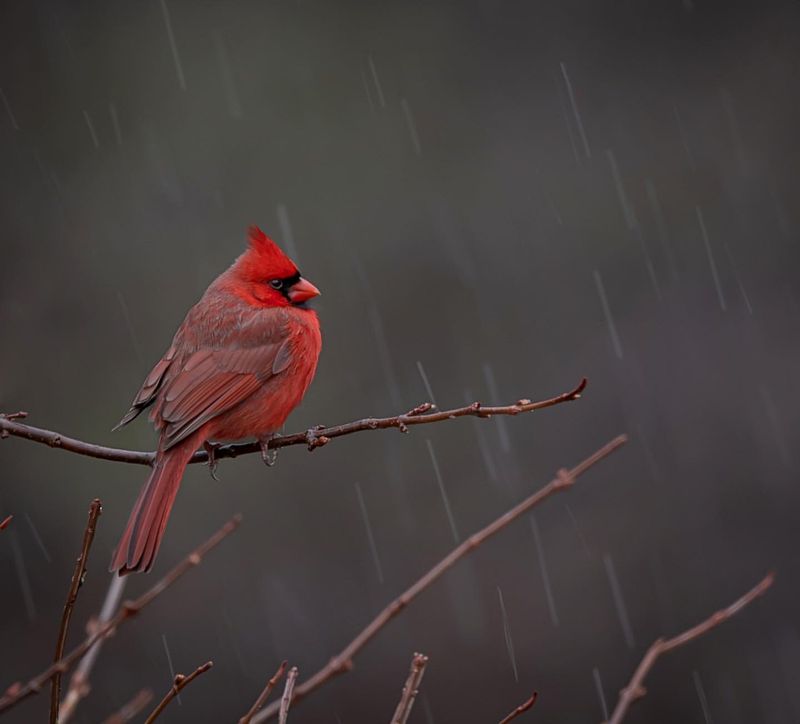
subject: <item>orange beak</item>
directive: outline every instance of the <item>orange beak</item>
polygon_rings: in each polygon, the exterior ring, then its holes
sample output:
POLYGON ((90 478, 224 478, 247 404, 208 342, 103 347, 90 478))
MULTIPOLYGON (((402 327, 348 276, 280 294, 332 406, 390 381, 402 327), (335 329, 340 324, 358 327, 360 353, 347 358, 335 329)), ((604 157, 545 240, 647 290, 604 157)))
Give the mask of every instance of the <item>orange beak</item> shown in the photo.
POLYGON ((288 296, 292 303, 299 304, 308 300, 321 294, 318 288, 306 279, 301 277, 296 283, 291 286, 288 292, 288 296))

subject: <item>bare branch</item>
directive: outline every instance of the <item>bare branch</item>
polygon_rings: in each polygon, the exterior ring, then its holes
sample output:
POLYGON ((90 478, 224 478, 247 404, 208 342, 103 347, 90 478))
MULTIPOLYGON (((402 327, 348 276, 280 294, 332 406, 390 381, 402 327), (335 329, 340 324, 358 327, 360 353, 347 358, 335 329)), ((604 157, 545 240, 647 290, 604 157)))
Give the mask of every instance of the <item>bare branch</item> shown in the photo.
POLYGON ((517 707, 504 718, 500 722, 499 724, 507 724, 519 716, 532 708, 538 699, 538 692, 534 691, 531 697, 517 707))
POLYGON ((13 518, 13 515, 8 515, 6 518, 1 521, 0 522, 0 530, 4 530, 11 522, 13 518))
POLYGON ((246 715, 239 720, 239 724, 249 724, 253 716, 261 709, 268 698, 271 692, 277 683, 283 676, 288 663, 285 659, 275 673, 268 681, 265 687, 246 715))
POLYGON ((293 696, 295 685, 299 672, 297 667, 292 667, 288 673, 283 694, 280 701, 279 712, 279 724, 286 724, 288 717, 288 713, 293 696))
POLYGON ((727 608, 718 611, 702 622, 670 639, 658 639, 650 647, 641 661, 629 683, 620 693, 620 697, 611 717, 606 724, 621 724, 631 704, 647 694, 643 684, 647 675, 659 657, 703 635, 732 617, 768 590, 774 581, 774 573, 769 573, 762 581, 727 608))
MULTIPOLYGON (((312 692, 332 678, 353 668, 353 659, 372 638, 417 597, 457 562, 527 512, 553 494, 572 487, 579 476, 623 445, 627 440, 626 435, 621 435, 606 444, 571 470, 560 470, 554 480, 459 545, 378 614, 340 653, 335 656, 321 669, 308 679, 296 687, 294 694, 294 702, 312 692)), ((259 724, 272 718, 277 714, 278 708, 274 702, 253 718, 253 724, 259 724)))
MULTIPOLYGON (((274 449, 303 444, 311 451, 328 443, 331 439, 362 431, 395 428, 405 432, 413 425, 427 424, 467 416, 486 418, 496 415, 516 415, 535 411, 579 399, 588 382, 584 377, 574 390, 546 400, 533 402, 524 398, 508 406, 482 406, 478 401, 464 407, 432 412, 436 408, 429 403, 425 403, 404 414, 383 418, 367 418, 331 427, 317 426, 306 431, 273 438, 269 443, 269 448, 274 449)), ((154 459, 154 453, 112 448, 85 442, 52 431, 34 427, 16 421, 27 416, 25 412, 0 414, 0 438, 17 437, 82 455, 117 462, 146 465, 151 465, 154 459)), ((217 446, 214 455, 216 460, 235 457, 262 451, 258 442, 250 442, 217 446)), ((196 463, 208 461, 208 452, 200 449, 189 462, 196 463)))
POLYGON ((151 588, 133 601, 125 601, 119 611, 108 621, 98 626, 95 632, 91 634, 78 646, 39 675, 24 685, 13 685, 0 699, 0 713, 10 709, 21 701, 41 691, 42 687, 58 673, 62 673, 85 655, 97 642, 111 634, 125 621, 132 618, 192 568, 199 565, 205 555, 235 530, 241 522, 241 515, 236 515, 209 539, 194 550, 151 588))
POLYGON ((184 688, 196 678, 210 669, 213 665, 213 661, 209 661, 200 666, 188 676, 181 674, 177 674, 174 679, 172 686, 162 700, 148 717, 144 724, 152 724, 164 710, 168 705, 179 693, 184 688))
MULTIPOLYGON (((95 535, 97 522, 102 510, 101 500, 95 498, 90 505, 80 553, 76 561, 69 589, 62 616, 54 657, 54 662, 58 662, 62 658, 71 617, 80 587, 83 583, 87 565, 89 552, 95 535)), ((58 724, 61 687, 61 671, 57 671, 52 679, 50 711, 49 720, 51 724, 58 724)))
MULTIPOLYGON (((62 724, 66 724, 72 717, 80 701, 90 693, 89 677, 102 647, 104 639, 100 639, 91 647, 77 665, 71 677, 68 689, 61 703, 58 722, 62 724)), ((98 617, 90 619, 86 627, 87 634, 94 634, 98 627, 108 622, 117 611, 124 589, 129 577, 123 576, 111 575, 109 587, 98 617)))
POLYGON ((153 692, 148 689, 141 689, 136 696, 116 712, 103 721, 103 724, 125 724, 131 721, 149 704, 153 697, 153 692))
POLYGON ((408 677, 404 686, 400 700, 392 718, 391 724, 406 724, 418 692, 428 659, 424 654, 414 653, 412 660, 408 677))

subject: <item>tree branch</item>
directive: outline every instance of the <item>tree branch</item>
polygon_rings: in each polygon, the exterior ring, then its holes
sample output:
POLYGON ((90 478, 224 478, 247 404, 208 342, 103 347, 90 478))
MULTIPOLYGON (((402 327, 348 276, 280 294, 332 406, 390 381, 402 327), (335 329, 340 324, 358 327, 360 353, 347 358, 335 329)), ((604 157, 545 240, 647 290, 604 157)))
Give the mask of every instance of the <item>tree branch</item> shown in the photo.
MULTIPOLYGON (((59 724, 66 724, 71 718, 81 700, 91 692, 89 678, 102 646, 105 639, 100 639, 91 647, 77 665, 70 679, 69 687, 60 705, 59 724)), ((89 635, 94 634, 98 627, 109 621, 117 611, 124 589, 129 577, 125 576, 111 575, 109 587, 99 614, 97 618, 92 617, 87 624, 86 630, 89 635)))
POLYGON ((606 724, 621 724, 631 704, 647 694, 643 685, 645 678, 659 657, 703 635, 732 617, 768 590, 774 581, 774 573, 769 573, 761 582, 728 607, 718 611, 707 619, 690 629, 670 639, 657 639, 650 647, 641 661, 629 683, 620 693, 620 697, 611 717, 606 724))
POLYGON ((239 720, 239 724, 249 724, 252 718, 263 706, 276 684, 283 676, 288 663, 285 659, 275 673, 268 681, 261 693, 248 712, 239 720))
POLYGON ((0 699, 0 713, 8 710, 23 700, 39 692, 46 683, 59 673, 63 673, 90 650, 97 642, 111 634, 125 621, 133 617, 174 583, 190 569, 200 564, 204 556, 235 530, 241 522, 241 515, 236 515, 209 539, 193 551, 151 588, 133 601, 125 601, 118 612, 108 621, 98 626, 96 631, 87 637, 82 643, 61 659, 53 664, 41 674, 24 685, 14 684, 0 699))
MULTIPOLYGON (((100 500, 95 498, 90 505, 80 553, 76 561, 69 589, 62 616, 54 657, 54 663, 62 659, 70 621, 79 590, 83 583, 87 565, 89 552, 95 535, 97 521, 102 511, 102 505, 100 500)), ((61 687, 61 671, 57 671, 52 679, 50 713, 49 720, 51 724, 58 724, 61 687)))
POLYGON ((402 691, 401 698, 391 720, 391 724, 406 724, 418 692, 425 669, 429 659, 426 655, 418 653, 414 653, 412 660, 408 677, 402 691))
POLYGON ((172 686, 162 700, 148 717, 144 724, 152 724, 164 710, 173 699, 177 696, 179 692, 196 678, 210 669, 213 665, 213 661, 209 661, 200 666, 188 676, 181 674, 177 674, 174 679, 172 686))
POLYGON ((149 704, 153 697, 152 691, 148 689, 141 689, 136 696, 116 712, 104 720, 102 724, 125 724, 133 719, 149 704))
POLYGON ((500 722, 499 724, 507 724, 533 707, 538 698, 538 692, 534 691, 530 698, 517 707, 504 718, 500 722))
MULTIPOLYGON (((298 700, 312 692, 332 678, 353 668, 353 659, 370 640, 419 595, 456 563, 514 521, 553 494, 572 487, 579 476, 623 445, 628 440, 624 434, 610 441, 571 470, 560 470, 554 480, 459 545, 384 609, 338 654, 331 659, 329 663, 295 689, 294 700, 298 700)), ((259 724, 277 715, 278 708, 274 702, 253 718, 253 724, 259 724)))
MULTIPOLYGON (((311 451, 328 443, 331 439, 361 431, 394 428, 406 433, 410 426, 433 423, 466 416, 487 418, 493 415, 515 415, 531 412, 578 399, 588 383, 585 377, 574 390, 546 400, 533 402, 524 398, 509 406, 482 406, 478 401, 464 407, 435 412, 435 406, 430 403, 424 403, 404 414, 383 418, 367 418, 331 427, 317 426, 306 431, 273 438, 269 443, 269 448, 274 450, 294 445, 305 444, 311 451)), ((77 454, 112 461, 132 464, 151 465, 154 459, 154 453, 113 448, 89 443, 65 436, 60 433, 31 426, 16 421, 27 416, 26 412, 0 414, 0 439, 12 436, 21 438, 77 454)), ((258 442, 221 445, 215 450, 215 459, 232 458, 261 451, 258 442)), ((208 454, 204 449, 195 453, 190 463, 208 462, 208 454)))
POLYGON ((539 697, 539 691, 534 691, 530 698, 523 702, 506 717, 500 721, 500 724, 506 724, 516 718, 521 714, 524 714, 528 709, 532 709, 536 701, 539 697))
POLYGON ((288 673, 283 694, 279 704, 279 724, 286 724, 288 717, 288 713, 293 697, 295 685, 299 672, 297 667, 292 667, 288 673))

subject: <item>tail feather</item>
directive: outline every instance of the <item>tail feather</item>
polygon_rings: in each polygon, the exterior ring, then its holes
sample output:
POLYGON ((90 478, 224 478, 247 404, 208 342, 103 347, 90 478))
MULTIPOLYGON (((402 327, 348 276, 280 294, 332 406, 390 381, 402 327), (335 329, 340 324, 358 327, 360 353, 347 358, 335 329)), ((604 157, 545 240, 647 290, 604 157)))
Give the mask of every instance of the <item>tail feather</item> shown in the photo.
POLYGON ((159 450, 151 474, 142 489, 130 515, 128 522, 113 557, 110 569, 124 575, 133 572, 150 570, 157 554, 186 466, 200 443, 199 435, 193 435, 167 451, 159 450))

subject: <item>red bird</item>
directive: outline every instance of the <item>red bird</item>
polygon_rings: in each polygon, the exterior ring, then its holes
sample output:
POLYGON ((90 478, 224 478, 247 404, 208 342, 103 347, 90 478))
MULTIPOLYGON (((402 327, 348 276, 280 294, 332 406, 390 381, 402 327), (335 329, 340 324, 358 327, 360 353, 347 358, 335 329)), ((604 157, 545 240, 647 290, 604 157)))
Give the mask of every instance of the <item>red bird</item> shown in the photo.
POLYGON ((315 373, 321 346, 320 326, 316 313, 305 304, 321 292, 300 275, 294 263, 258 227, 249 227, 249 248, 211 284, 197 304, 189 311, 163 358, 155 365, 117 428, 127 424, 151 405, 150 417, 160 434, 153 469, 136 502, 112 561, 111 570, 123 575, 136 571, 149 571, 154 561, 185 469, 191 457, 202 445, 208 452, 212 475, 215 466, 213 441, 255 438, 261 443, 262 457, 267 461, 267 444, 302 398, 315 373))

